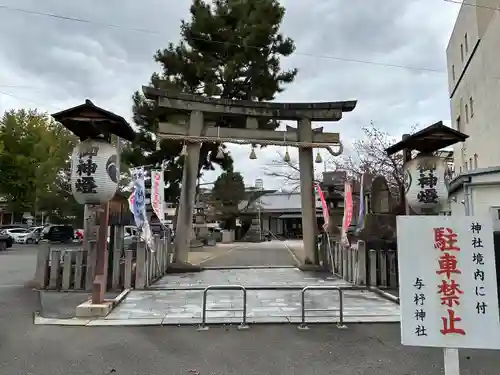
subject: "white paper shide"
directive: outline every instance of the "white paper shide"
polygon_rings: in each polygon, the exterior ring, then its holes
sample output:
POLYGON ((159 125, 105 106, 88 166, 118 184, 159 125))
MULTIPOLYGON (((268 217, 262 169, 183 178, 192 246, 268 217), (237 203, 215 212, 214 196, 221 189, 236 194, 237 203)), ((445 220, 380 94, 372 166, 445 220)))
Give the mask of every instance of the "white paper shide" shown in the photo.
POLYGON ((500 349, 500 325, 492 222, 490 218, 467 216, 400 216, 397 223, 400 290, 402 343, 405 345, 455 348, 500 349))

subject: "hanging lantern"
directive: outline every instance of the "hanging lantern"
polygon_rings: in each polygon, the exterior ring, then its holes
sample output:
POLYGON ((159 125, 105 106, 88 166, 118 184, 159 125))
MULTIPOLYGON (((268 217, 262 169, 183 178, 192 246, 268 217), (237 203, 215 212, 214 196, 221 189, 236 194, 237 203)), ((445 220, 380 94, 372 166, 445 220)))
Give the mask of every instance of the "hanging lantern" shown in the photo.
POLYGON ((216 158, 217 160, 221 160, 224 159, 225 156, 223 150, 222 146, 219 146, 218 149, 218 153, 217 151, 216 158))
POLYGON ((404 164, 404 182, 405 194, 408 204, 416 213, 423 214, 437 213, 448 203, 448 184, 449 178, 448 171, 448 167, 444 159, 434 156, 420 155, 404 164))
POLYGON ((288 150, 288 149, 287 147, 283 160, 285 163, 289 163, 291 160, 288 150))
POLYGON ((257 159, 257 158, 253 145, 251 151, 251 152, 249 156, 249 159, 253 160, 257 159))
POLYGON ((318 151, 316 156, 315 163, 320 164, 323 162, 320 152, 318 151))
POLYGON ((188 155, 187 146, 186 144, 183 144, 183 146, 181 150, 180 155, 182 157, 184 157, 188 155))
POLYGON ((108 142, 101 140, 89 139, 78 144, 74 149, 72 154, 71 173, 71 184, 72 192, 77 202, 83 204, 100 204, 105 203, 113 198, 118 187, 118 183, 120 174, 116 148, 108 142))

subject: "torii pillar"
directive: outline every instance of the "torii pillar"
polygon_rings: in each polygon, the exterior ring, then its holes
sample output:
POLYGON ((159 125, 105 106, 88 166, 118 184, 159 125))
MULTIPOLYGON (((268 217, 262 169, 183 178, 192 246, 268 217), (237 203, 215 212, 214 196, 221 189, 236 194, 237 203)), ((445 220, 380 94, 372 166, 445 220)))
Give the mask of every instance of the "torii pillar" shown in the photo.
POLYGON ((315 199, 313 182, 314 182, 313 148, 325 147, 335 156, 340 155, 342 149, 338 133, 324 133, 322 128, 312 129, 312 121, 340 121, 343 113, 353 111, 358 102, 352 101, 313 103, 285 103, 241 101, 209 98, 185 93, 178 93, 144 86, 143 91, 147 99, 155 100, 158 108, 162 110, 164 116, 170 122, 160 122, 157 136, 167 138, 187 141, 188 154, 185 160, 175 242, 175 263, 187 263, 192 231, 192 217, 195 199, 200 151, 200 143, 189 143, 189 137, 204 137, 204 141, 221 143, 239 140, 249 143, 276 145, 295 144, 299 149, 299 156, 303 237, 306 263, 317 264, 316 243, 317 224, 315 199), (287 127, 286 131, 274 130, 271 120, 286 120, 298 122, 298 129, 287 127), (216 127, 222 119, 232 127, 216 127), (340 146, 339 152, 331 151, 330 145, 340 146))

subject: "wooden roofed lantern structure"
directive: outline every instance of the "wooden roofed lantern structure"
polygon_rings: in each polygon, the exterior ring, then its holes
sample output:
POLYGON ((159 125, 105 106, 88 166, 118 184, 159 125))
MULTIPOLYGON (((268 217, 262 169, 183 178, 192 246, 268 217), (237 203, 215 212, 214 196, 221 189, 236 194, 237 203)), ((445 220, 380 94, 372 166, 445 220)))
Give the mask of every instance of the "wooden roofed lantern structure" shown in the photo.
POLYGON ((136 133, 130 125, 123 117, 94 105, 88 98, 83 104, 52 114, 52 117, 74 134, 82 141, 91 138, 101 138, 103 137, 111 143, 111 136, 113 135, 131 142, 136 138, 136 133))
MULTIPOLYGON (((93 138, 116 144, 118 157, 120 148, 120 138, 132 142, 137 134, 124 118, 118 115, 97 106, 87 99, 83 104, 52 114, 53 118, 78 137, 82 142, 93 138)), ((108 270, 106 266, 109 262, 107 244, 109 219, 110 207, 119 207, 121 211, 124 205, 123 198, 119 204, 108 202, 91 209, 89 205, 85 205, 84 239, 84 249, 90 251, 89 240, 97 240, 96 261, 94 271, 92 295, 92 304, 103 304, 107 283, 108 270), (99 218, 99 226, 97 231, 97 214, 99 218)), ((114 202, 118 198, 115 193, 114 202)))
POLYGON ((405 135, 401 141, 389 147, 385 150, 388 156, 390 156, 401 151, 417 151, 421 153, 431 153, 460 142, 464 142, 469 136, 465 134, 446 126, 440 121, 411 135, 405 135))
MULTIPOLYGON (((404 164, 412 160, 412 154, 415 150, 420 154, 432 154, 442 149, 453 145, 457 143, 464 142, 469 136, 451 128, 443 124, 441 120, 411 135, 407 134, 403 135, 402 140, 389 147, 385 150, 388 156, 395 154, 402 151, 404 159, 404 164)), ((401 199, 402 203, 404 203, 406 214, 410 213, 409 208, 404 199, 401 199)), ((404 191, 401 191, 401 196, 404 197, 404 191)))

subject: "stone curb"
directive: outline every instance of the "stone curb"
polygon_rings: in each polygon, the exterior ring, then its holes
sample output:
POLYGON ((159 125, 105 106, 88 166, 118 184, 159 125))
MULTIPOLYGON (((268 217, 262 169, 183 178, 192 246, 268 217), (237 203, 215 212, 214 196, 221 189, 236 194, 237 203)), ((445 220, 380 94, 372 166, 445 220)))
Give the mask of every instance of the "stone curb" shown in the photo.
MULTIPOLYGON (((79 318, 63 319, 36 317, 34 323, 36 325, 71 326, 90 327, 106 327, 110 326, 121 327, 160 326, 190 326, 195 327, 200 323, 193 318, 188 322, 170 322, 165 318, 148 318, 126 319, 105 319, 101 318, 89 319, 79 318)), ((344 316, 344 322, 350 324, 369 324, 400 323, 400 315, 378 315, 376 316, 344 316)), ((254 318, 247 319, 247 323, 251 325, 276 324, 301 324, 301 317, 297 316, 288 317, 286 316, 270 316, 272 317, 254 318)), ((339 318, 335 316, 326 316, 324 317, 310 317, 306 320, 308 325, 316 325, 320 324, 327 325, 335 325, 339 318)), ((226 320, 214 318, 208 320, 207 325, 211 326, 224 325, 236 325, 240 323, 241 318, 234 318, 234 321, 229 322, 226 320)))

